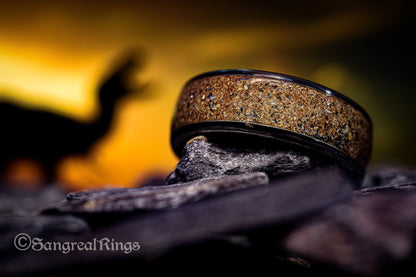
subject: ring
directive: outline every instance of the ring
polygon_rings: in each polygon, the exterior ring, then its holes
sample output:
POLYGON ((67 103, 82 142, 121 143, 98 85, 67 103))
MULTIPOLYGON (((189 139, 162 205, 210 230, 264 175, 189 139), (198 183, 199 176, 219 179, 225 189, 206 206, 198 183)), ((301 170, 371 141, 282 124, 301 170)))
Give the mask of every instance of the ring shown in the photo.
POLYGON ((366 111, 352 100, 338 92, 316 83, 300 78, 282 74, 262 71, 236 69, 210 72, 196 76, 186 83, 178 99, 171 126, 171 145, 177 156, 181 157, 182 150, 187 141, 198 135, 233 134, 247 134, 266 138, 270 138, 286 145, 292 145, 310 151, 321 154, 338 164, 357 179, 362 180, 371 155, 372 139, 372 122, 366 111))

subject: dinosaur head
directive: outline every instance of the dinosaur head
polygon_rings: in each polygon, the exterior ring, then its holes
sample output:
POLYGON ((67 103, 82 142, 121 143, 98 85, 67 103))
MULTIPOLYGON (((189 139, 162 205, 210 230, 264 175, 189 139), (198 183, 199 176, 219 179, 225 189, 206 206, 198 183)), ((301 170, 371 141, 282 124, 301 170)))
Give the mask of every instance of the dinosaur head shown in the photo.
POLYGON ((98 94, 101 107, 103 106, 113 105, 117 101, 126 96, 134 94, 139 95, 144 90, 144 86, 140 84, 137 84, 137 80, 135 80, 135 74, 142 68, 143 62, 143 57, 142 53, 136 50, 130 50, 124 52, 113 64, 110 69, 110 73, 104 79, 98 89, 98 94))

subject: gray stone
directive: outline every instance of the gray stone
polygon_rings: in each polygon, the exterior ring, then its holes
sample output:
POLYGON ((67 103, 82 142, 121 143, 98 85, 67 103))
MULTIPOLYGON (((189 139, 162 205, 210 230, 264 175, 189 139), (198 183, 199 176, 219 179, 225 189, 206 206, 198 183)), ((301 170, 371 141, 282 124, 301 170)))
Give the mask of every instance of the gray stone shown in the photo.
POLYGON ((65 239, 69 240, 78 236, 87 234, 90 230, 87 222, 80 218, 69 215, 39 215, 33 216, 18 216, 0 217, 0 251, 1 255, 11 255, 12 253, 16 254, 17 250, 13 244, 14 238, 18 234, 23 233, 28 235, 33 238, 36 237, 46 240, 67 238, 65 239))
POLYGON ((70 193, 67 197, 68 201, 56 208, 59 212, 82 212, 86 213, 103 212, 124 212, 129 211, 171 209, 176 208, 184 204, 194 202, 210 196, 221 194, 250 187, 265 185, 270 182, 266 174, 261 172, 252 172, 254 173, 243 174, 232 176, 220 176, 200 179, 189 182, 170 185, 156 186, 151 186, 140 188, 109 189, 74 193, 70 193))
MULTIPOLYGON (((221 144, 207 140, 204 136, 199 136, 188 142, 185 147, 183 155, 176 168, 166 180, 166 184, 171 184, 190 181, 215 176, 241 174, 251 172, 266 172, 271 178, 275 176, 283 176, 303 172, 312 168, 314 164, 308 156, 293 151, 285 150, 278 150, 266 145, 262 146, 239 147, 229 144, 221 144)), ((235 144, 239 144, 236 140, 235 144)))
MULTIPOLYGON (((253 187, 222 194, 218 197, 207 197, 202 201, 193 202, 174 209, 164 209, 151 212, 131 213, 122 220, 109 222, 110 213, 99 213, 83 214, 90 219, 101 220, 103 224, 92 228, 92 234, 76 237, 73 241, 90 241, 94 238, 113 238, 117 241, 140 242, 140 251, 127 255, 120 251, 76 251, 63 255, 52 252, 39 253, 34 251, 20 252, 14 258, 7 261, 0 261, 0 276, 10 276, 11 271, 15 276, 40 274, 45 272, 64 273, 68 276, 79 274, 80 265, 85 265, 83 275, 97 275, 97 270, 101 270, 101 276, 112 276, 120 272, 120 268, 138 270, 143 273, 152 274, 169 268, 170 272, 184 275, 189 274, 195 275, 195 270, 186 270, 191 264, 204 271, 218 271, 241 275, 248 270, 264 276, 272 270, 273 275, 284 274, 281 264, 276 258, 283 230, 309 216, 351 195, 352 186, 348 179, 343 178, 337 169, 329 168, 322 170, 309 172, 272 181, 267 186, 268 179, 264 173, 252 173, 245 175, 226 176, 202 180, 188 183, 187 186, 193 186, 192 191, 200 186, 217 187, 221 184, 227 183, 234 188, 241 188, 251 184, 258 184, 253 187), (72 269, 72 274, 68 274, 68 269, 72 269)), ((92 198, 95 192, 89 192, 88 195, 80 195, 79 199, 92 198)), ((133 191, 136 199, 142 190, 133 191)), ((97 200, 101 199, 106 192, 101 191, 97 200)), ((182 192, 189 189, 179 185, 182 192)), ((67 202, 74 204, 80 200, 72 200, 67 202)), ((115 214, 116 218, 124 214, 115 214)), ((171 184, 171 189, 178 186, 171 184)), ((116 194, 122 191, 113 190, 116 194)), ((147 192, 155 191, 148 188, 147 192)))
POLYGON ((364 181, 363 186, 365 188, 375 188, 377 187, 381 189, 385 187, 400 187, 416 185, 416 170, 408 168, 402 166, 384 165, 380 165, 376 166, 373 166, 369 171, 364 181))
POLYGON ((379 275, 393 264, 404 261, 410 257, 414 251, 414 242, 416 238, 416 186, 401 189, 397 186, 391 186, 389 190, 384 186, 382 190, 378 189, 364 189, 355 193, 353 197, 347 201, 330 207, 322 214, 301 225, 286 238, 286 246, 289 251, 296 253, 302 257, 341 268, 345 271, 361 274, 379 275))
POLYGON ((8 187, 2 187, 0 190, 0 216, 20 216, 37 215, 43 210, 54 205, 62 200, 63 196, 64 198, 66 193, 57 186, 49 186, 39 189, 28 189, 8 187))

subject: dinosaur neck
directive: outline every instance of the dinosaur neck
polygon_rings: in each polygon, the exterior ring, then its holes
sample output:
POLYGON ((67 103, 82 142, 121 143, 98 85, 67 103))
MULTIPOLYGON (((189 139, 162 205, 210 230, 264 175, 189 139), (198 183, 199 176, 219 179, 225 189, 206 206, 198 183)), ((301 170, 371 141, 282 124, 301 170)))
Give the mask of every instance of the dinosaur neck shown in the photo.
POLYGON ((89 134, 91 139, 97 139, 104 135, 109 129, 112 123, 113 118, 115 114, 116 106, 120 99, 129 94, 130 90, 128 86, 128 79, 131 73, 131 70, 135 68, 134 60, 128 59, 123 63, 121 63, 107 79, 105 79, 99 88, 98 93, 98 102, 100 109, 99 115, 93 123, 91 123, 89 134))
POLYGON ((98 138, 104 135, 109 130, 111 126, 116 113, 117 104, 118 104, 120 99, 106 99, 102 97, 99 97, 99 106, 100 110, 98 115, 96 119, 91 123, 90 130, 94 137, 98 138))
POLYGON ((93 124, 95 131, 98 131, 98 133, 104 133, 110 128, 115 112, 115 105, 111 106, 104 106, 100 105, 100 110, 98 115, 93 124))

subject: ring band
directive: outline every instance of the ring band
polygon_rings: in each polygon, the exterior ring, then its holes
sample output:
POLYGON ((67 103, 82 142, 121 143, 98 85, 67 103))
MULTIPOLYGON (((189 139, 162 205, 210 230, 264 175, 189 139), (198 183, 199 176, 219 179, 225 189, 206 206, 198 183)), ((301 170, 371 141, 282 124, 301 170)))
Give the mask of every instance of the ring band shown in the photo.
POLYGON ((171 144, 175 153, 180 157, 183 147, 188 140, 197 135, 220 133, 243 133, 272 138, 283 142, 300 146, 316 151, 326 153, 332 158, 341 162, 343 166, 354 172, 362 178, 370 158, 372 143, 372 125, 370 117, 363 108, 347 97, 322 85, 296 77, 271 72, 248 70, 223 70, 210 72, 196 76, 186 83, 178 99, 172 123, 171 144))

